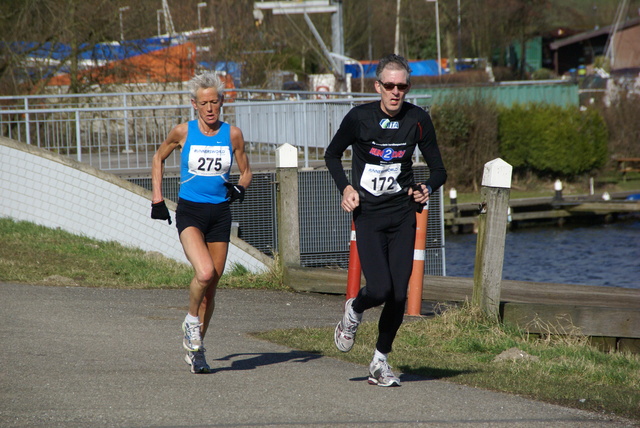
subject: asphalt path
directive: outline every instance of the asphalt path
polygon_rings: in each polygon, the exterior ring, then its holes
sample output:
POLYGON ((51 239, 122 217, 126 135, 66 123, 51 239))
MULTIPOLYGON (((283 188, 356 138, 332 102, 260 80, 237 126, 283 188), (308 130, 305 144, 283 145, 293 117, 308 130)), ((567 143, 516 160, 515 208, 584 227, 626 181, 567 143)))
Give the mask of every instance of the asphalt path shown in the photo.
MULTIPOLYGON (((335 427, 339 426, 422 427, 634 427, 632 422, 548 404, 515 396, 409 375, 401 375, 402 388, 385 388, 367 385, 367 366, 298 351, 251 337, 248 333, 279 328, 333 326, 341 316, 344 297, 256 290, 219 290, 216 310, 206 339, 207 355, 213 374, 192 375, 183 360, 180 324, 186 312, 187 290, 124 290, 72 287, 54 287, 0 283, 0 427, 335 427)), ((375 320, 377 312, 365 312, 365 321, 375 320)))

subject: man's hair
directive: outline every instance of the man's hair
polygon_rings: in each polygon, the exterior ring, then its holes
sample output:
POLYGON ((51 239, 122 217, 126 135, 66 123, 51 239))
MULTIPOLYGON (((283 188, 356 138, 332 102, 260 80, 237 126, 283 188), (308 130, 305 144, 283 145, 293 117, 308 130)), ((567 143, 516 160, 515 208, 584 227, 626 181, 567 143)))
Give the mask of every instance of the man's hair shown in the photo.
POLYGON ((383 70, 387 68, 395 70, 405 70, 407 73, 407 83, 410 83, 410 79, 411 69, 408 62, 404 57, 394 54, 390 54, 380 60, 377 66, 376 71, 376 77, 379 81, 383 70))
POLYGON ((224 96, 225 85, 220 79, 217 74, 210 72, 204 72, 201 74, 199 74, 193 77, 187 84, 190 91, 191 98, 195 100, 197 97, 197 91, 201 89, 206 89, 211 88, 216 89, 220 97, 224 96))

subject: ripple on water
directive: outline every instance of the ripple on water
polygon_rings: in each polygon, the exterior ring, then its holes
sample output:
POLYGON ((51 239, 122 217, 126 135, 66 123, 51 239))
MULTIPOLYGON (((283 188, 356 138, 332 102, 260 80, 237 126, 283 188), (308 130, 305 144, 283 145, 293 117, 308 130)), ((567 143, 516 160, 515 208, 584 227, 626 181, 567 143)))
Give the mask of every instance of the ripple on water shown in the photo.
MULTIPOLYGON (((635 221, 580 227, 533 228, 508 231, 506 239, 503 279, 512 280, 607 286, 615 286, 640 289, 640 221, 635 221)), ((445 246, 447 276, 473 277, 476 240, 476 235, 457 235, 447 234, 445 246)))

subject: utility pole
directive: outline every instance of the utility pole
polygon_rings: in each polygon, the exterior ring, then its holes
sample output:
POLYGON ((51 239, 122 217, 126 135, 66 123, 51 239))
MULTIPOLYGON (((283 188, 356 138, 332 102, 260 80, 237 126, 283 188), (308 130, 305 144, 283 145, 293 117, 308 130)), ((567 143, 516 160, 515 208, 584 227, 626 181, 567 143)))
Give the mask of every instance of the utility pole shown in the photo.
MULTIPOLYGON (((458 60, 462 60, 461 33, 461 11, 460 0, 457 0, 457 24, 458 36, 457 45, 458 55, 458 60)), ((453 72, 457 71, 456 70, 456 63, 454 60, 454 68, 453 72)))
POLYGON ((395 36, 394 53, 398 55, 400 55, 400 18, 401 0, 397 0, 396 9, 396 17, 395 36))
POLYGON ((438 73, 439 77, 442 73, 441 64, 440 31, 439 20, 439 15, 438 0, 425 0, 428 2, 434 2, 435 4, 436 29, 437 47, 437 57, 438 73))

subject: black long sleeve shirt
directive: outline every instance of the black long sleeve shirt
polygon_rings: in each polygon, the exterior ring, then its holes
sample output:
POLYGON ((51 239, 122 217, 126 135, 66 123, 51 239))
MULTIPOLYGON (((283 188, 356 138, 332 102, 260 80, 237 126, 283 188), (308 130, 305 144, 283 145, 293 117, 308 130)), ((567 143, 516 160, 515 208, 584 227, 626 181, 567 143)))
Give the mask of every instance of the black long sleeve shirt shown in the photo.
POLYGON ((347 113, 326 151, 324 156, 327 167, 341 193, 350 184, 359 192, 361 204, 368 206, 373 210, 382 205, 407 203, 407 189, 415 183, 412 157, 417 145, 425 160, 430 172, 430 177, 425 184, 434 192, 446 182, 447 174, 437 143, 435 130, 429 114, 418 106, 405 102, 397 115, 391 117, 384 113, 380 107, 380 101, 356 106, 347 113), (350 145, 352 149, 352 184, 348 180, 342 164, 342 155, 350 145))

